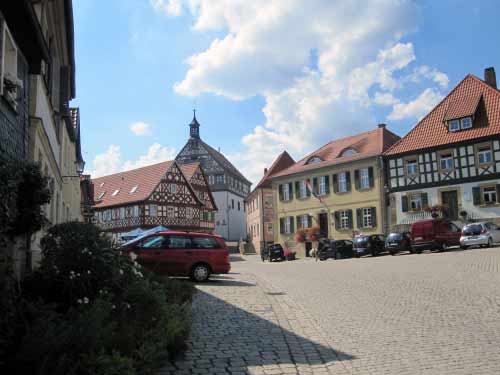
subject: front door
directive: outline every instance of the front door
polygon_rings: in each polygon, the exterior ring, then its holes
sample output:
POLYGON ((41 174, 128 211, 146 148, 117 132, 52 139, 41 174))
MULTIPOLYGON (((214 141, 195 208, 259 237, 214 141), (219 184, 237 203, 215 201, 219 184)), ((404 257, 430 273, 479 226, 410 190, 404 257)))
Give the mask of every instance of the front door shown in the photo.
POLYGON ((318 219, 320 230, 320 232, 323 236, 328 237, 328 217, 327 213, 321 213, 318 215, 318 219))
POLYGON ((446 191, 441 193, 442 195, 442 203, 445 207, 443 211, 445 211, 443 213, 445 217, 451 220, 457 220, 458 218, 458 195, 456 190, 452 190, 454 191, 446 191))

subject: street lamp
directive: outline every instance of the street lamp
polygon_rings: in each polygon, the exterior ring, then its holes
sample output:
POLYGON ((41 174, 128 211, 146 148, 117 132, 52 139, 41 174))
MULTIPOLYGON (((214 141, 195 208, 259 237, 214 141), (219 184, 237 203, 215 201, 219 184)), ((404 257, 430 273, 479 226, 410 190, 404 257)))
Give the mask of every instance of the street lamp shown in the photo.
POLYGON ((70 175, 60 176, 63 178, 80 178, 83 173, 85 165, 85 161, 82 159, 81 159, 74 161, 77 175, 70 175))

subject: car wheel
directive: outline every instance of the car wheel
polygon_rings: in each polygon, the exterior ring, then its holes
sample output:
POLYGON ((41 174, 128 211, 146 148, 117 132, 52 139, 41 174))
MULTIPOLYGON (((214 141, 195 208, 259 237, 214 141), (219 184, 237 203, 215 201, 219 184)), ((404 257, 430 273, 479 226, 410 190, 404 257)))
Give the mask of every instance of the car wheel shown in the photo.
POLYGON ((337 251, 335 254, 335 259, 337 260, 342 259, 342 255, 341 253, 337 251))
POLYGON ((396 251, 392 251, 391 249, 390 254, 391 256, 395 256, 397 252, 396 251))
POLYGON ((468 246, 464 245, 462 245, 459 247, 463 250, 467 250, 468 246))
POLYGON ((447 251, 449 247, 447 245, 444 241, 440 246, 438 250, 438 251, 443 252, 447 251))
POLYGON ((197 263, 199 264, 194 265, 191 271, 191 275, 190 276, 193 281, 200 282, 202 282, 207 281, 210 275, 210 268, 207 264, 201 263, 197 263))
POLYGON ((493 247, 493 242, 491 237, 489 238, 488 239, 487 247, 489 248, 493 247))

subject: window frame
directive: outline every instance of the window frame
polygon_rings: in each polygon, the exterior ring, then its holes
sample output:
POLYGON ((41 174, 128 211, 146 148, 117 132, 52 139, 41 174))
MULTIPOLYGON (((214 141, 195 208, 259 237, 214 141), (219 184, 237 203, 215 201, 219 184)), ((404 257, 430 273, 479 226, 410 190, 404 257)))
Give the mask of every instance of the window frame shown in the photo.
POLYGON ((321 196, 326 195, 326 190, 327 192, 326 185, 326 176, 320 176, 318 182, 318 195, 321 196))
POLYGON ((360 190, 366 190, 370 188, 370 181, 369 168, 363 168, 359 169, 359 186, 360 190), (366 186, 364 186, 363 181, 365 181, 366 186))
POLYGON ((422 211, 423 207, 422 200, 422 194, 420 193, 410 193, 409 196, 408 203, 409 207, 409 211, 414 211, 412 212, 418 211, 422 211), (413 207, 413 202, 419 202, 419 204, 414 205, 417 207, 413 207))
POLYGON ((307 198, 307 185, 305 180, 300 180, 299 183, 299 199, 303 199, 307 198))
POLYGON ((473 127, 473 120, 471 116, 467 116, 465 117, 460 119, 460 126, 461 130, 465 130, 470 129, 473 127), (469 122, 470 126, 464 126, 464 124, 465 120, 469 120, 469 122))
POLYGON ((348 192, 347 187, 347 174, 345 171, 343 172, 338 173, 338 193, 344 193, 348 192))
POLYGON ((286 183, 282 185, 283 193, 283 201, 290 201, 290 187, 289 183, 286 183))
POLYGON ((340 222, 339 229, 342 230, 346 230, 350 229, 349 211, 345 210, 344 210, 339 213, 340 222))
POLYGON ((486 205, 490 205, 497 204, 498 200, 496 186, 482 186, 481 189, 481 199, 483 204, 486 205), (491 200, 491 199, 487 201, 485 198, 486 194, 490 197, 492 197, 495 199, 491 200), (488 193, 485 192, 488 188, 488 193))
POLYGON ((454 165, 453 154, 451 151, 443 152, 439 154, 439 169, 445 171, 450 171, 454 169, 454 165), (449 168, 448 166, 444 167, 442 166, 443 161, 449 161, 451 166, 449 168))
POLYGON ((292 217, 288 216, 284 218, 284 233, 287 234, 291 234, 291 218, 292 217))
POLYGON ((460 119, 453 119, 449 121, 449 123, 448 128, 449 132, 457 132, 461 130, 461 123, 460 119), (454 124, 458 126, 456 128, 453 126, 454 124))
POLYGON ((363 228, 371 228, 373 223, 372 220, 372 212, 371 208, 365 208, 362 208, 362 220, 363 228))
POLYGON ((404 168, 406 176, 410 176, 412 177, 417 176, 419 175, 419 171, 418 158, 413 158, 405 160, 405 168, 404 168), (410 165, 414 165, 413 164, 415 165, 415 173, 410 173, 409 168, 410 165))
POLYGON ((301 227, 304 228, 309 228, 309 216, 308 214, 304 214, 302 215, 301 216, 301 227))
POLYGON ((479 145, 478 144, 476 154, 477 152, 477 161, 478 165, 484 166, 485 165, 491 165, 494 161, 492 148, 490 144, 486 144, 488 145, 479 145), (481 162, 480 159, 482 155, 485 155, 488 154, 490 158, 490 160, 481 162))

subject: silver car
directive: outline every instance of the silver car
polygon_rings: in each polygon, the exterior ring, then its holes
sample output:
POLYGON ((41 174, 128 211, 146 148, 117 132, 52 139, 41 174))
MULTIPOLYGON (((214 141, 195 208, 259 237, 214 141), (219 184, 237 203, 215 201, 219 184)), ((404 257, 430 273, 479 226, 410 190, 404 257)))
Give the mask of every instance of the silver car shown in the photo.
POLYGON ((462 230, 462 235, 460 239, 460 245, 463 250, 471 246, 482 246, 491 247, 495 243, 500 242, 500 228, 493 223, 489 222, 478 222, 465 225, 462 230))

